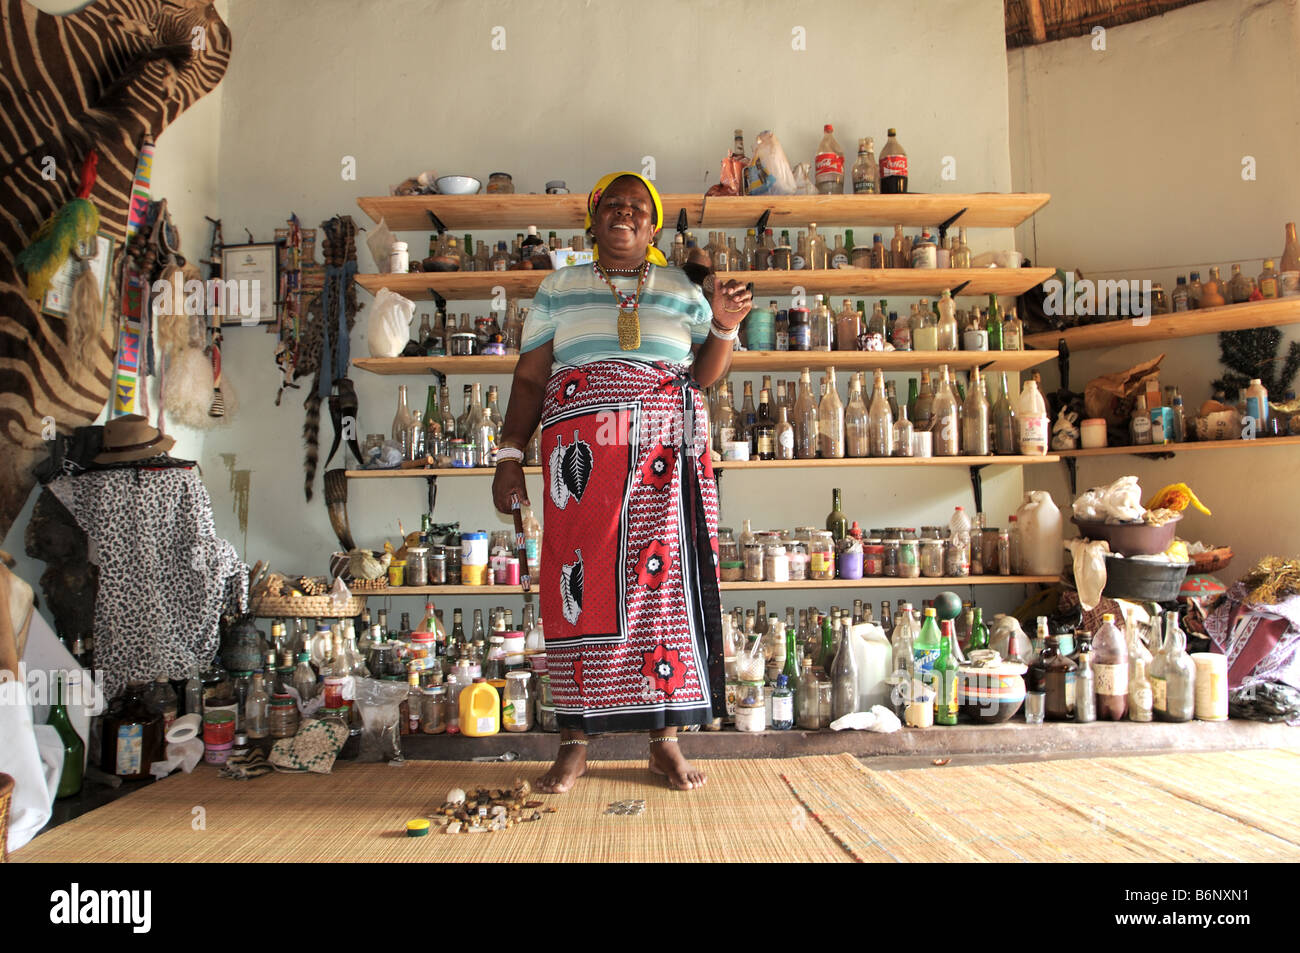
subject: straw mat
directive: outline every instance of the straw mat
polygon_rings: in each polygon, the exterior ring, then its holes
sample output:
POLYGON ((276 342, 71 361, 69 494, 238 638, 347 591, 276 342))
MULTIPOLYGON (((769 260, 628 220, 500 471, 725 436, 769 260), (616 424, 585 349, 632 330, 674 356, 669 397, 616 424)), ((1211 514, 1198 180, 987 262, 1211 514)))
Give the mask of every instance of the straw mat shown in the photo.
POLYGON ((1195 862, 1300 861, 1300 753, 1279 750, 1093 759, 873 772, 850 758, 801 758, 784 762, 783 778, 819 824, 859 861, 1195 862))
POLYGON ((407 838, 404 824, 440 806, 450 788, 510 787, 516 777, 535 780, 550 764, 518 762, 512 764, 410 761, 402 767, 340 763, 330 775, 273 774, 245 782, 219 779, 214 768, 202 764, 192 775, 173 775, 39 836, 9 859, 16 862, 173 862, 182 861, 257 862, 417 861, 682 862, 708 861, 761 862, 851 861, 850 856, 817 826, 802 823, 806 816, 779 777, 779 761, 696 760, 709 782, 695 791, 676 792, 647 770, 646 761, 592 761, 587 774, 566 795, 534 795, 558 812, 496 833, 445 835, 435 828, 427 837, 407 838), (611 802, 644 798, 646 811, 638 815, 605 814, 611 802), (193 830, 196 806, 204 808, 205 830, 193 830))
POLYGON ((763 862, 856 860, 869 862, 1300 861, 1300 753, 1278 750, 1184 754, 887 771, 866 769, 851 755, 783 759, 701 761, 710 783, 693 792, 672 792, 639 761, 592 761, 588 774, 566 795, 535 795, 558 812, 499 833, 405 837, 404 822, 432 811, 452 787, 509 787, 517 777, 536 779, 548 765, 412 761, 402 766, 341 764, 328 776, 275 774, 245 782, 220 780, 211 766, 157 782, 40 836, 9 859, 16 862, 343 861, 763 862), (646 809, 641 815, 606 814, 611 802, 644 798, 646 809))

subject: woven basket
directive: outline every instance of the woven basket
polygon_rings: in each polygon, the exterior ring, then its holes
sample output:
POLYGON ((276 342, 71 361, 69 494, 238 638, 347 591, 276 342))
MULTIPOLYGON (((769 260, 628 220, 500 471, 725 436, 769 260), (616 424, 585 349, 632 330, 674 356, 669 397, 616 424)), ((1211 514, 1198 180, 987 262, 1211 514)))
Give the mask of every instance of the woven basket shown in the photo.
POLYGON ((250 600, 250 611, 254 616, 262 618, 350 618, 360 614, 367 603, 365 597, 355 595, 350 598, 342 610, 335 608, 332 598, 326 594, 322 596, 264 596, 250 600))
POLYGON ((14 788, 14 781, 12 777, 6 774, 0 773, 0 863, 7 862, 7 841, 10 805, 14 788))

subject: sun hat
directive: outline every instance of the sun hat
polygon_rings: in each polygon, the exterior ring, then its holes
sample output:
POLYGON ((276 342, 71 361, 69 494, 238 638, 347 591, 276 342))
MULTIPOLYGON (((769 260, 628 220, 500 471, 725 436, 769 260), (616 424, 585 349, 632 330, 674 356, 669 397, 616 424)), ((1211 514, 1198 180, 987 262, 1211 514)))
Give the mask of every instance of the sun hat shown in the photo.
POLYGON ((133 413, 111 419, 104 425, 102 450, 94 459, 95 464, 107 464, 143 460, 166 453, 175 445, 174 437, 161 434, 159 430, 151 425, 145 417, 133 413))

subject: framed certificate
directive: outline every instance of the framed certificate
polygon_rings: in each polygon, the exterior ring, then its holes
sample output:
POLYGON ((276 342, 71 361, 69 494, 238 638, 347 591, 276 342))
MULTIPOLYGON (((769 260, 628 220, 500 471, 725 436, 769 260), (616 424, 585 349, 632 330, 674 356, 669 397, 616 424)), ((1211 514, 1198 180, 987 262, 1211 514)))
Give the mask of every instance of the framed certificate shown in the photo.
POLYGON ((274 321, 279 288, 278 277, 278 242, 223 246, 221 278, 216 280, 214 299, 223 326, 263 324, 274 321))

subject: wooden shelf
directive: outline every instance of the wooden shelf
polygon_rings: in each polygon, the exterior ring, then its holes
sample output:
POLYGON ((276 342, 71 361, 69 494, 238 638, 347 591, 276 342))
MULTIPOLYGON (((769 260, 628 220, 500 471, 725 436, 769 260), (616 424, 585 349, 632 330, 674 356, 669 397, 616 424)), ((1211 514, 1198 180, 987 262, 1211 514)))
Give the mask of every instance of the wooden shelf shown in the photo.
MULTIPOLYGON (((347 470, 345 474, 348 479, 361 479, 450 477, 492 476, 495 472, 494 467, 477 467, 463 468, 452 467, 442 468, 404 469, 347 470)), ((541 466, 524 466, 524 474, 541 474, 541 466)))
POLYGON ((715 470, 759 471, 790 468, 894 467, 953 467, 990 465, 1019 466, 1033 464, 1059 462, 1060 456, 1050 454, 1039 456, 962 456, 921 458, 915 457, 850 458, 820 459, 725 461, 714 463, 715 470))
POLYGON ((1244 303, 1153 317, 1142 324, 1135 323, 1143 319, 1117 320, 1068 329, 1062 332, 1047 332, 1027 335, 1026 345, 1032 347, 1056 347, 1063 338, 1071 352, 1162 341, 1227 331, 1300 323, 1300 296, 1280 299, 1244 303))
MULTIPOLYGON (((788 351, 742 351, 734 353, 730 373, 771 372, 797 373, 805 366, 819 371, 833 365, 839 371, 850 372, 880 368, 889 373, 933 369, 945 363, 955 370, 967 370, 976 366, 990 372, 1019 372, 1053 360, 1058 356, 1055 350, 1026 351, 788 351)), ((436 371, 448 375, 468 375, 513 374, 518 357, 512 356, 447 356, 380 358, 359 358, 352 361, 354 367, 381 375, 412 375, 436 371)))
MULTIPOLYGON (((825 294, 832 296, 937 296, 966 282, 960 296, 998 295, 1011 298, 1042 283, 1055 273, 1051 268, 915 269, 839 269, 788 271, 736 271, 720 273, 724 278, 753 283, 755 295, 791 295, 797 286, 808 295, 825 294)), ((481 300, 491 298, 500 287, 508 297, 530 299, 549 271, 528 270, 497 272, 434 272, 399 274, 363 274, 356 277, 358 285, 374 295, 383 287, 416 301, 433 301, 434 291, 449 300, 481 300)))
MULTIPOLYGON (((892 226, 899 223, 907 227, 936 226, 965 209, 958 226, 1014 228, 1046 205, 1051 195, 1032 193, 975 193, 971 194, 829 195, 710 197, 694 194, 661 194, 666 226, 675 222, 679 209, 685 209, 692 227, 721 228, 753 228, 763 211, 770 211, 768 225, 774 229, 807 227, 811 221, 822 227, 892 226)), ((358 198, 358 207, 376 222, 382 218, 392 231, 433 231, 428 212, 433 211, 449 230, 521 229, 532 223, 542 229, 570 227, 580 229, 584 224, 586 193, 564 195, 384 196, 358 198)))
MULTIPOLYGON (((874 588, 948 588, 978 585, 1049 585, 1059 581, 1059 576, 970 576, 908 579, 895 577, 872 577, 856 580, 814 580, 787 582, 723 582, 719 583, 721 591, 756 590, 824 590, 874 588)), ((418 587, 396 587, 363 593, 373 597, 396 596, 482 596, 523 595, 522 587, 505 585, 479 586, 445 585, 418 587)), ((532 594, 537 595, 538 586, 534 584, 532 594)))
POLYGON ((1203 450, 1238 450, 1300 445, 1300 436, 1288 436, 1279 437, 1263 437, 1251 440, 1231 440, 1173 443, 1154 445, 1108 447, 1056 452, 1061 459, 1069 459, 1121 455, 1131 455, 1148 456, 1203 450))

